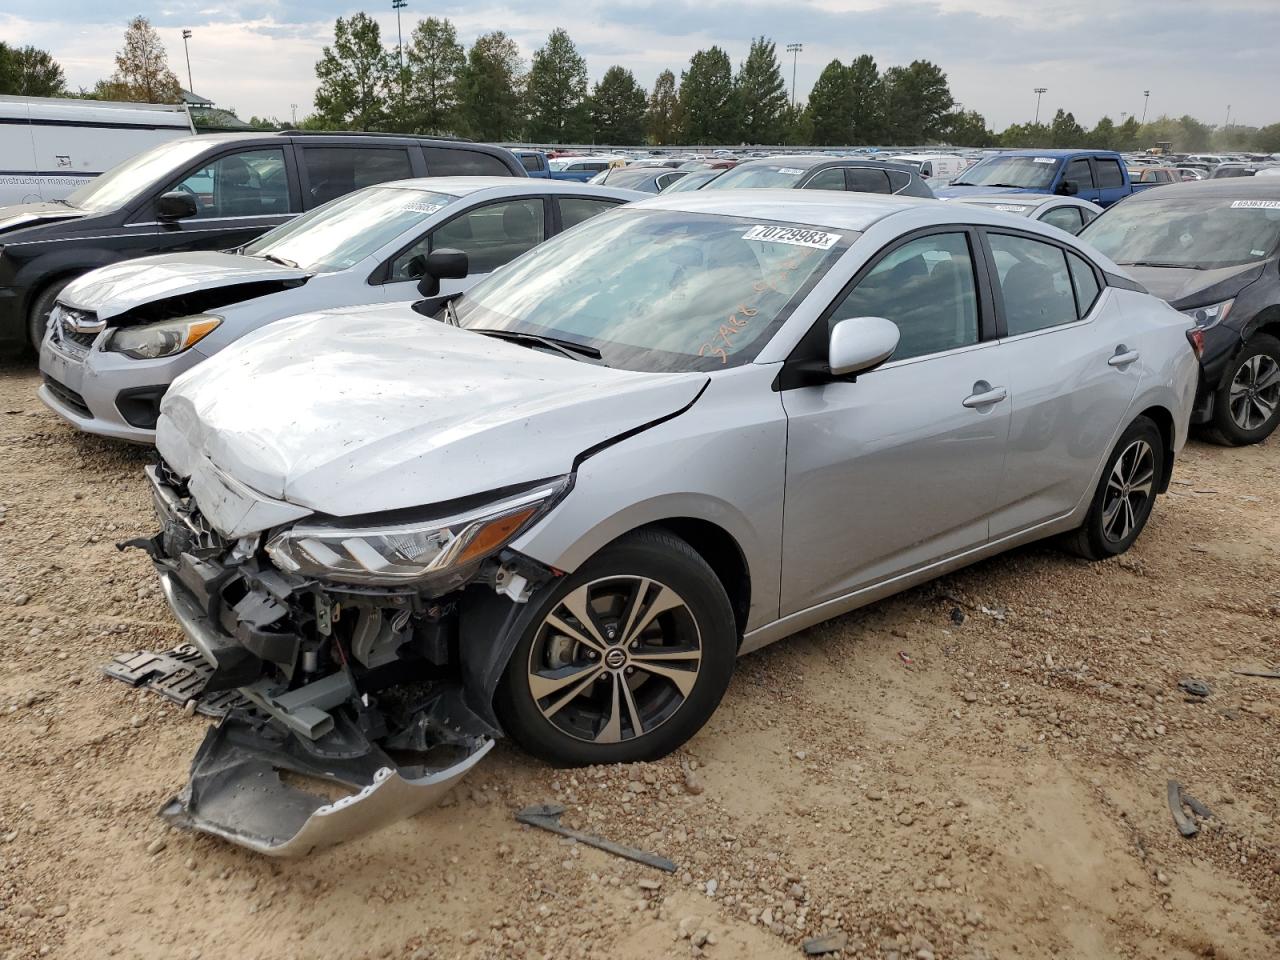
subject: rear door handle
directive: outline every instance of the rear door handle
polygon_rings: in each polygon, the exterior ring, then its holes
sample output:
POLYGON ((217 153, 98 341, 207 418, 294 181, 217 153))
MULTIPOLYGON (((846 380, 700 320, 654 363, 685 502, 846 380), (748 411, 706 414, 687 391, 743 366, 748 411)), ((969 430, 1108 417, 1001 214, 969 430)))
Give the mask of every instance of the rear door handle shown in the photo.
POLYGON ((965 398, 962 402, 964 407, 972 409, 985 407, 1003 400, 1007 398, 1007 389, 1003 387, 993 387, 981 392, 977 392, 965 398))
MULTIPOLYGON (((1136 349, 1123 352, 1118 352, 1107 361, 1110 366, 1117 367, 1122 367, 1132 363, 1138 360, 1140 355, 1136 349)), ((1123 347, 1118 349, 1123 351, 1123 347)))

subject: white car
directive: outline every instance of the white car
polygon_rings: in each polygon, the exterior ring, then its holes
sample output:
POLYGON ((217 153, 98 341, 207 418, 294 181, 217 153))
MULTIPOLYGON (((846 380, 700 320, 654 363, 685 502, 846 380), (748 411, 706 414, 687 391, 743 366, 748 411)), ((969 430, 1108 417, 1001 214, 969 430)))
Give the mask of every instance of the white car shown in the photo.
POLYGON ((275 229, 236 251, 194 251, 135 259, 91 271, 72 282, 59 294, 40 353, 41 399, 61 417, 85 432, 141 443, 152 443, 160 399, 178 375, 262 325, 303 312, 363 304, 412 301, 429 294, 454 295, 554 234, 621 204, 648 196, 634 191, 568 182, 502 177, 460 177, 407 180, 376 185, 345 195, 275 229), (421 289, 428 254, 445 248, 465 252, 470 266, 464 277, 441 271, 421 289))
POLYGON ((954 198, 954 202, 968 203, 1024 217, 1057 227, 1076 236, 1086 226, 1103 213, 1103 207, 1078 197, 1043 194, 995 194, 987 196, 966 195, 954 198))

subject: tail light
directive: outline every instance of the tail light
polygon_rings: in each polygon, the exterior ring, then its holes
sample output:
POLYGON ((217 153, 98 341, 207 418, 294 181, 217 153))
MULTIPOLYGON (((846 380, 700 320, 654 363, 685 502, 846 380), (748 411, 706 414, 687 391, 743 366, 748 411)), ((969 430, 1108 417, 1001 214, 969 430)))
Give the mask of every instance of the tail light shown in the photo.
POLYGON ((1186 331, 1186 336, 1198 360, 1202 357, 1204 350, 1204 331, 1197 327, 1186 331))

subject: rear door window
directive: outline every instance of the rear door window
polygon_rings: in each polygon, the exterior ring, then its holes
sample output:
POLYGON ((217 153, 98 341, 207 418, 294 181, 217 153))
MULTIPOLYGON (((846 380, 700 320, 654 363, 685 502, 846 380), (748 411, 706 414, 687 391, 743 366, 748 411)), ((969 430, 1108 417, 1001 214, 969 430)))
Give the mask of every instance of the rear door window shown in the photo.
POLYGON ((268 148, 227 154, 203 165, 169 187, 165 192, 178 191, 192 194, 196 200, 197 218, 264 216, 291 213, 287 172, 283 148, 268 148))
POLYGON ((1096 158, 1098 187, 1105 189, 1118 188, 1124 185, 1123 173, 1119 165, 1114 159, 1106 158, 1096 158))
POLYGON ((561 214, 562 229, 566 230, 582 222, 616 207, 619 202, 600 200, 591 198, 559 197, 558 202, 561 214))
POLYGON ((820 190, 831 190, 842 191, 846 189, 844 173, 843 168, 831 168, 817 172, 804 186, 805 189, 820 190))
POLYGON ((428 176, 512 176, 511 172, 499 158, 483 152, 458 148, 430 147, 423 146, 422 150, 426 161, 428 176))
POLYGON ((887 172, 863 167, 850 167, 845 170, 847 186, 849 191, 885 194, 893 193, 887 172))
POLYGON ((319 205, 361 188, 379 183, 412 177, 412 171, 408 151, 404 148, 384 148, 308 146, 302 149, 303 164, 306 171, 312 204, 319 205))
POLYGON ((544 159, 542 155, 534 154, 522 154, 520 159, 526 171, 533 172, 542 172, 546 169, 544 159))
POLYGON ((1063 248, 1025 237, 993 233, 989 235, 989 242, 999 277, 1008 336, 1014 336, 1074 322, 1078 319, 1074 286, 1063 248))

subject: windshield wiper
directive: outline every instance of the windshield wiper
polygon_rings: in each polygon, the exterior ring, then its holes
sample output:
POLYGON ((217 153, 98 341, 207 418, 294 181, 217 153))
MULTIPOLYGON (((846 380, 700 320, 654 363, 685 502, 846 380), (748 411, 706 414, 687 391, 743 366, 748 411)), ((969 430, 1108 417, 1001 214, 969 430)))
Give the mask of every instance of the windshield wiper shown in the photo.
POLYGON ((990 184, 964 184, 967 185, 972 185, 999 188, 1028 189, 1033 189, 1022 185, 1006 183, 992 183, 990 184))
POLYGON ((599 361, 602 355, 599 349, 560 338, 521 332, 487 328, 467 328, 477 333, 517 343, 538 346, 545 346, 573 359, 583 356, 599 361))
POLYGON ((1201 265, 1194 263, 1186 263, 1140 260, 1142 261, 1116 262, 1121 266, 1137 266, 1157 268, 1187 269, 1200 270, 1206 269, 1201 265))
POLYGON ((263 253, 258 255, 262 258, 280 265, 292 268, 298 268, 299 266, 296 262, 279 256, 274 254, 267 253, 263 253))

